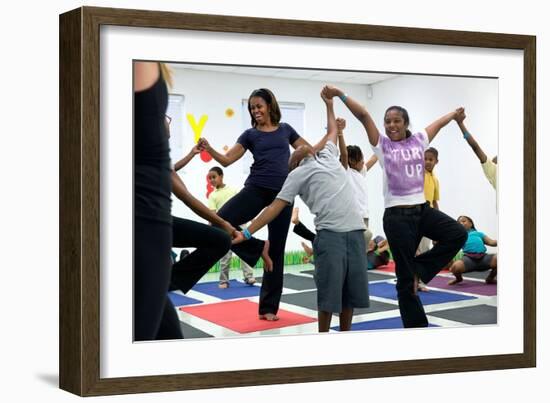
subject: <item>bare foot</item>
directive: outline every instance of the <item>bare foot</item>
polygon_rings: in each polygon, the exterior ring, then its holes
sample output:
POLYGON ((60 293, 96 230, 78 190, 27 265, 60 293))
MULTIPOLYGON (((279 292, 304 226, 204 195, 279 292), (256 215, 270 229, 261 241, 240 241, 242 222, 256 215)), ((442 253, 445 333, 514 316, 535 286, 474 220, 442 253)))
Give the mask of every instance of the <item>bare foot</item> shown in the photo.
POLYGON ((297 224, 299 223, 299 209, 298 207, 294 207, 292 211, 291 220, 292 224, 296 225, 297 224))
POLYGON ((492 277, 487 277, 485 280, 486 284, 497 284, 497 282, 496 278, 492 277))
POLYGON ((271 313, 267 313, 265 314, 260 314, 259 317, 260 320, 274 321, 278 321, 279 319, 275 314, 271 313))
POLYGON ((264 262, 264 271, 271 272, 273 271, 273 263, 269 255, 269 247, 270 243, 269 240, 264 240, 264 245, 261 256, 264 262))
POLYGON ((423 292, 428 292, 429 290, 427 286, 420 280, 419 279, 417 287, 418 291, 423 292))
POLYGON ((448 284, 449 285, 454 285, 459 283, 463 281, 463 277, 460 275, 458 276, 454 275, 456 276, 455 279, 449 281, 448 284))

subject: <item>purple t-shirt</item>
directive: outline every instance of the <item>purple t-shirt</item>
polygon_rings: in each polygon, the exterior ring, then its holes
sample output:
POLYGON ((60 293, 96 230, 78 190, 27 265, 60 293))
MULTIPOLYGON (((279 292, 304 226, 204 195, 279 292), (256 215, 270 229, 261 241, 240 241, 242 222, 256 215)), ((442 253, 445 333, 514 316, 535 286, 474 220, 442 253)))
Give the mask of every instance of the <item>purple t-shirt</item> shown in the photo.
POLYGON ((288 162, 290 155, 289 145, 293 143, 301 137, 297 133, 288 123, 280 123, 278 128, 272 132, 264 132, 251 128, 242 133, 236 142, 252 153, 254 161, 250 168, 250 173, 244 185, 254 185, 278 191, 280 190, 288 174, 288 162))
POLYGON ((401 141, 392 141, 387 136, 380 134, 378 144, 372 147, 383 169, 383 179, 385 208, 393 206, 421 204, 425 202, 424 189, 424 153, 429 144, 428 137, 425 132, 418 132, 401 141))

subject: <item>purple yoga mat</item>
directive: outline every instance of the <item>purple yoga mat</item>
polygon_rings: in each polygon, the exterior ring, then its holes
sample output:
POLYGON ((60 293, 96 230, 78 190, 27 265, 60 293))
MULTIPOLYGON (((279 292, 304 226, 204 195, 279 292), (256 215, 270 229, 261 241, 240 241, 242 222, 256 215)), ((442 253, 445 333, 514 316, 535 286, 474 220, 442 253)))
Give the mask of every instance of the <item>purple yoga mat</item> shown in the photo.
POLYGON ((485 282, 474 281, 465 279, 460 283, 453 285, 449 285, 447 284, 453 277, 436 276, 427 286, 428 288, 432 287, 475 294, 487 296, 492 296, 497 295, 497 284, 485 284, 485 282))

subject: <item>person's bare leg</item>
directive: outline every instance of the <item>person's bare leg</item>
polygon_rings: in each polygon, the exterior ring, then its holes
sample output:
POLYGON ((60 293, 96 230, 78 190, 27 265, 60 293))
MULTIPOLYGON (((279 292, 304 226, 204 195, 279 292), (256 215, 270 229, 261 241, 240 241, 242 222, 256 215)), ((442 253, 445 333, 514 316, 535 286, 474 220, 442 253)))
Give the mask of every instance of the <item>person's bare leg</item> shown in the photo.
POLYGON ((322 311, 318 311, 318 326, 319 332, 328 332, 330 328, 331 319, 332 317, 332 313, 330 312, 322 311))
POLYGON ((268 239, 264 241, 264 246, 262 251, 261 256, 264 262, 264 271, 270 272, 273 271, 273 263, 269 255, 269 247, 270 243, 268 239))
POLYGON ((339 313, 340 326, 340 330, 343 331, 347 331, 351 330, 352 321, 353 317, 353 308, 344 308, 340 314, 339 313))
POLYGON ((493 255, 490 265, 491 269, 491 271, 487 277, 486 276, 485 282, 488 284, 496 284, 497 282, 496 278, 497 274, 497 255, 493 255))
POLYGON ((452 265, 450 269, 451 272, 455 277, 456 278, 448 282, 448 285, 454 285, 459 283, 463 281, 463 279, 462 275, 465 271, 465 266, 463 261, 461 260, 456 260, 452 265))

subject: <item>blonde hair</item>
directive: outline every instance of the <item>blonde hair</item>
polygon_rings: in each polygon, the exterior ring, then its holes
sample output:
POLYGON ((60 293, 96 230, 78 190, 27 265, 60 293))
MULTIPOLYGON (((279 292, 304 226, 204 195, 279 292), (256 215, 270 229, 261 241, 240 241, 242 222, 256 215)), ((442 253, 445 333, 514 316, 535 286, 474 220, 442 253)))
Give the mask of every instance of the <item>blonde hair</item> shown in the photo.
POLYGON ((168 66, 167 64, 163 63, 159 63, 160 71, 160 73, 163 79, 166 83, 168 88, 171 89, 173 86, 173 75, 172 71, 168 66))

